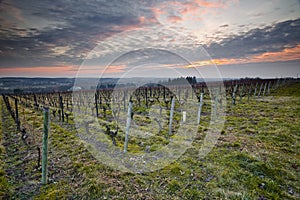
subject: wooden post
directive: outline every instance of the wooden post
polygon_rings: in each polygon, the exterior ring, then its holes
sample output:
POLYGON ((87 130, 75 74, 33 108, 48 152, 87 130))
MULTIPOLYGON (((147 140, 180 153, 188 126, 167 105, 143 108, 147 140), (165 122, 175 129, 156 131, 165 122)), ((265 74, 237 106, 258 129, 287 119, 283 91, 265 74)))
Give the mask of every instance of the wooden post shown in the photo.
POLYGON ((145 88, 145 98, 146 108, 149 108, 148 101, 148 90, 149 89, 145 88))
POLYGON ((48 152, 48 143, 49 125, 49 108, 45 106, 44 109, 44 129, 43 133, 42 150, 42 184, 46 184, 47 182, 47 170, 48 152))
POLYGON ((128 137, 130 128, 132 113, 132 101, 130 100, 129 102, 127 115, 126 128, 125 136, 124 149, 124 153, 126 153, 128 148, 128 137))
POLYGON ((100 92, 99 94, 99 102, 100 110, 102 107, 102 98, 100 92))
POLYGON ((170 136, 172 133, 172 124, 174 111, 175 103, 175 98, 173 95, 171 103, 170 117, 169 122, 169 131, 168 132, 170 136))
POLYGON ((15 121, 17 126, 17 130, 20 131, 20 123, 19 119, 18 106, 18 100, 19 99, 15 98, 15 121))
POLYGON ((106 108, 107 107, 103 106, 103 117, 106 118, 106 108))
POLYGON ((95 105, 96 113, 96 117, 100 116, 99 115, 98 110, 98 95, 96 92, 95 97, 95 105))
POLYGON ((34 106, 37 111, 38 109, 38 105, 36 95, 34 93, 34 103, 35 101, 34 106))
POLYGON ((23 108, 22 112, 23 110, 23 120, 25 121, 26 120, 25 109, 23 108))
POLYGON ((59 96, 60 105, 61 111, 61 117, 63 123, 64 121, 64 117, 63 104, 63 100, 62 96, 59 96))

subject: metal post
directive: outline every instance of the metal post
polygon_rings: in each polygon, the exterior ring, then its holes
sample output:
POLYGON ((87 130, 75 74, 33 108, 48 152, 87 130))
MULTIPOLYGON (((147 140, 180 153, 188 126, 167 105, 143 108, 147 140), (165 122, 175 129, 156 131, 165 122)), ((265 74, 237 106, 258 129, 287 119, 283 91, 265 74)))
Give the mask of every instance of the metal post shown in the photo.
POLYGON ((43 134, 42 155, 42 184, 46 184, 47 182, 47 169, 48 151, 48 143, 49 125, 49 107, 44 106, 44 130, 43 134))
POLYGON ((267 83, 266 81, 264 85, 263 96, 265 96, 265 94, 267 87, 267 83))
POLYGON ((253 96, 256 97, 258 85, 258 83, 256 83, 254 92, 253 96))
POLYGON ((270 93, 270 91, 271 81, 268 82, 267 95, 271 94, 270 93))
POLYGON ((169 125, 169 131, 168 132, 170 136, 172 133, 172 124, 174 111, 175 103, 175 97, 172 97, 171 108, 170 114, 169 125))
POLYGON ((249 103, 251 91, 252 84, 250 84, 248 90, 248 96, 247 100, 249 103))
POLYGON ((234 87, 232 95, 232 104, 235 105, 236 103, 236 94, 238 86, 237 83, 234 87))
POLYGON ((260 97, 263 85, 263 83, 261 83, 258 95, 258 97, 260 97))
POLYGON ((200 97, 200 99, 198 111, 197 124, 201 123, 200 122, 201 114, 203 103, 203 92, 201 92, 200 97))
POLYGON ((128 138, 131 121, 132 107, 132 101, 129 101, 127 116, 126 127, 125 139, 124 146, 124 153, 126 153, 128 148, 128 138))

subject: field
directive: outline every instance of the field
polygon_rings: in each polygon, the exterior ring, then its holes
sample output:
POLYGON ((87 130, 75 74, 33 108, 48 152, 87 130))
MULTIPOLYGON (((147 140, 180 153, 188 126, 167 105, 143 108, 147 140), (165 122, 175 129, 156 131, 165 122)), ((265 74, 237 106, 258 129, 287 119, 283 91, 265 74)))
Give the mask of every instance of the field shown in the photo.
MULTIPOLYGON (((49 98, 51 120, 50 124, 48 168, 48 184, 41 184, 41 158, 43 123, 43 111, 34 108, 34 100, 32 96, 26 100, 27 96, 17 97, 8 97, 10 104, 14 107, 13 98, 19 98, 18 117, 22 127, 26 127, 26 133, 17 130, 17 126, 5 103, 4 98, 0 99, 1 130, 0 135, 0 199, 154 199, 300 199, 300 117, 300 81, 283 84, 271 90, 268 95, 257 95, 253 88, 249 89, 251 96, 247 98, 247 90, 238 89, 236 102, 232 103, 232 97, 227 94, 225 123, 217 142, 213 149, 205 157, 199 157, 199 150, 203 144, 203 140, 209 128, 211 109, 213 105, 209 96, 205 95, 200 125, 190 147, 180 157, 161 169, 150 172, 133 173, 120 170, 97 160, 78 136, 74 118, 70 109, 65 104, 65 111, 69 119, 62 120, 58 113, 52 113, 53 109, 59 107, 59 98, 53 103, 49 98)), ((153 152, 169 143, 170 138, 176 139, 176 134, 169 136, 167 121, 159 123, 154 123, 145 116, 143 108, 139 103, 148 105, 147 95, 141 103, 139 99, 133 99, 134 104, 133 109, 135 113, 132 127, 133 137, 129 137, 128 152, 137 153, 148 151, 153 152), (159 135, 151 137, 141 138, 133 126, 141 126, 144 132, 158 131, 159 135)), ((96 128, 95 121, 87 117, 86 113, 97 114, 94 108, 90 110, 88 105, 75 106, 81 115, 82 131, 88 127, 88 133, 94 134, 99 132, 101 141, 114 146, 109 136, 104 134, 106 125, 114 129, 118 128, 112 119, 116 111, 110 108, 108 104, 104 102, 98 114, 100 129, 96 128)), ((174 130, 178 130, 181 114, 178 102, 174 106, 174 130)), ((125 132, 121 130, 115 138, 115 147, 123 149, 124 145, 125 132)), ((154 105, 166 107, 160 114, 168 117, 170 113, 171 101, 154 105)), ((153 115, 159 114, 159 109, 152 105, 153 115)), ((260 90, 267 87, 267 84, 262 84, 260 90)), ((127 119, 120 112, 121 119, 127 119)), ((127 104, 123 107, 126 114, 127 104)), ((63 98, 70 98, 67 93, 63 98)), ((123 109, 121 102, 119 107, 123 109)), ((198 102, 192 102, 197 106, 198 102)), ((126 124, 124 120, 119 122, 126 124)), ((235 91, 225 91, 231 93, 235 91)))

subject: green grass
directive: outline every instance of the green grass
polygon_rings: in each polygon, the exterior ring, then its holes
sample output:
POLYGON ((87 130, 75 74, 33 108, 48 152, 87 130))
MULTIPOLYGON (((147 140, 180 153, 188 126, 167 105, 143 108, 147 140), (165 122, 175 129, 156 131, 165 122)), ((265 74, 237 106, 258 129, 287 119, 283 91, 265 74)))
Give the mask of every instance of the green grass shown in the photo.
MULTIPOLYGON (((208 104, 204 105, 203 112, 209 115, 203 115, 200 127, 191 147, 177 160, 157 171, 137 174, 121 172, 107 166, 94 158, 77 136, 76 130, 70 125, 52 120, 51 127, 49 154, 49 183, 44 186, 40 184, 40 169, 34 170, 35 158, 33 153, 30 161, 25 162, 26 157, 31 150, 27 150, 18 137, 14 137, 15 144, 10 143, 0 146, 1 163, 0 178, 0 198, 18 198, 22 197, 37 199, 300 199, 300 179, 299 175, 300 163, 300 133, 300 101, 299 97, 300 83, 294 83, 279 88, 266 97, 260 98, 251 98, 249 102, 244 101, 234 106, 228 103, 226 121, 220 137, 216 145, 206 157, 199 157, 199 151, 208 128, 210 110, 208 104), (24 181, 18 182, 16 172, 7 177, 8 168, 22 171, 26 175, 19 177, 24 181), (18 148, 23 154, 12 154, 14 148, 18 148), (29 188, 31 192, 26 192, 29 188)), ((166 129, 162 129, 162 135, 149 137, 141 146, 139 138, 130 138, 129 150, 136 152, 144 151, 146 145, 151 146, 150 151, 154 151, 164 145, 168 144, 166 129)), ((41 142, 42 124, 42 115, 38 112, 33 113, 25 109, 28 124, 34 123, 36 140, 41 142)), ((2 116, 1 131, 1 141, 3 141, 3 135, 13 137, 12 133, 16 134, 14 124, 12 120, 2 116)), ((137 122, 143 124, 143 130, 151 131, 152 127, 146 125, 152 122, 141 114, 137 116, 137 122)), ((124 136, 117 136, 117 143, 122 149, 124 136)), ((8 113, 1 103, 1 112, 8 113)), ((101 119, 101 128, 104 128, 105 121, 101 119)), ((104 133, 100 131, 100 135, 104 133)))
POLYGON ((3 141, 4 137, 3 132, 3 112, 2 107, 4 106, 2 102, 2 100, 0 100, 0 113, 1 117, 0 124, 0 199, 5 199, 10 197, 12 192, 9 184, 5 170, 6 166, 5 161, 5 155, 6 153, 5 148, 3 145, 3 141))

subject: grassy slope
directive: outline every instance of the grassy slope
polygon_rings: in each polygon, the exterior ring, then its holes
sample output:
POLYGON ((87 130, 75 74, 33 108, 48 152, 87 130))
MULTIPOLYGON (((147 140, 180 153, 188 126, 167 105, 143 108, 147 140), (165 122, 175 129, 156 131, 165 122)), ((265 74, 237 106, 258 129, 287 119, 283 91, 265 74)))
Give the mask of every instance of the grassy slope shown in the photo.
POLYGON ((5 171, 6 165, 5 161, 4 163, 5 155, 6 153, 5 148, 3 145, 4 130, 3 128, 4 122, 3 117, 4 113, 2 107, 3 106, 1 99, 0 102, 0 114, 1 118, 0 123, 0 199, 4 199, 9 197, 11 193, 9 185, 7 178, 7 175, 5 171))
MULTIPOLYGON (((300 106, 299 95, 300 83, 281 88, 274 92, 271 96, 259 99, 254 99, 234 106, 228 105, 227 116, 224 130, 215 148, 204 158, 198 159, 198 150, 202 145, 201 134, 194 140, 193 145, 181 158, 163 169, 152 173, 138 174, 123 173, 109 168, 93 158, 76 136, 73 130, 65 126, 61 126, 56 123, 51 123, 51 142, 49 154, 49 184, 41 186, 39 169, 35 170, 36 162, 36 155, 34 149, 25 145, 16 132, 13 122, 8 115, 2 104, 2 122, 1 126, 2 136, 6 135, 3 142, 6 152, 1 150, 1 154, 5 156, 5 162, 1 162, 1 168, 6 168, 6 173, 1 171, 0 176, 1 183, 0 195, 7 195, 12 198, 63 199, 100 199, 210 199, 214 198, 233 199, 300 199, 299 176, 300 158, 299 154, 300 106), (12 150, 18 148, 17 152, 12 150)), ((37 129, 42 131, 41 118, 35 118, 37 129)), ((27 122, 33 124, 34 117, 28 117, 27 122)), ((41 131, 35 135, 40 139, 41 131)), ((205 130, 205 126, 201 129, 205 130)))

